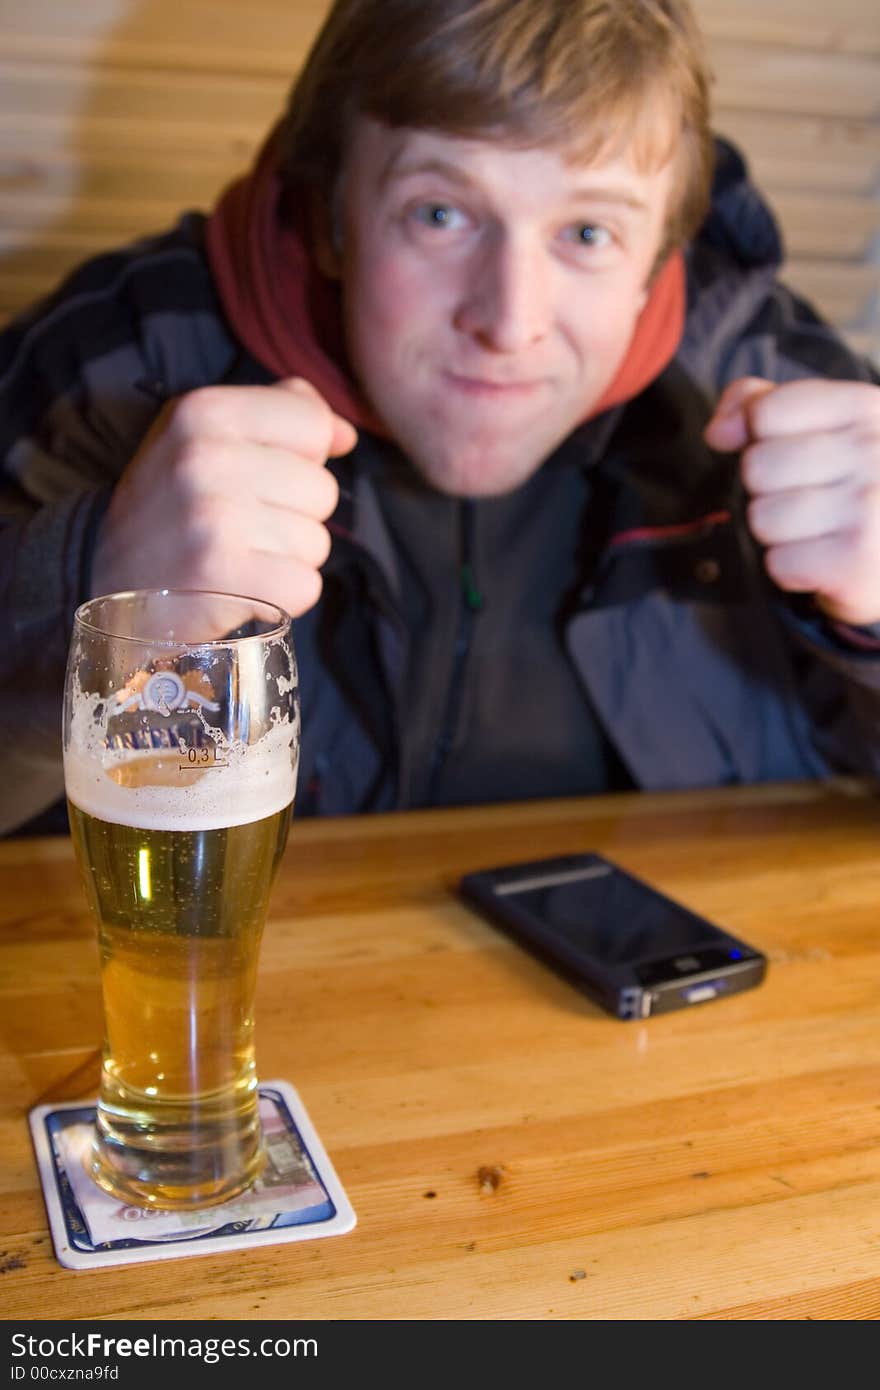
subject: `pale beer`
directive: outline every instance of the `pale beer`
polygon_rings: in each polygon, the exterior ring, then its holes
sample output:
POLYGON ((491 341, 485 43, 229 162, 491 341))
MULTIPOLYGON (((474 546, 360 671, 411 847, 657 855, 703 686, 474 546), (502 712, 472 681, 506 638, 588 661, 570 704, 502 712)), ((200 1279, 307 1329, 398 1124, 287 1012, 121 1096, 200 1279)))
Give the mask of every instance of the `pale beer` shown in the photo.
POLYGON ((223 774, 223 797, 212 774, 165 752, 124 758, 109 769, 100 784, 71 764, 68 774, 68 806, 73 840, 99 934, 105 1035, 97 1130, 90 1171, 96 1181, 118 1196, 160 1208, 218 1203, 251 1183, 262 1165, 254 1043, 254 997, 259 948, 272 882, 287 839, 293 789, 289 757, 250 754, 255 761, 238 780, 229 768, 223 774))

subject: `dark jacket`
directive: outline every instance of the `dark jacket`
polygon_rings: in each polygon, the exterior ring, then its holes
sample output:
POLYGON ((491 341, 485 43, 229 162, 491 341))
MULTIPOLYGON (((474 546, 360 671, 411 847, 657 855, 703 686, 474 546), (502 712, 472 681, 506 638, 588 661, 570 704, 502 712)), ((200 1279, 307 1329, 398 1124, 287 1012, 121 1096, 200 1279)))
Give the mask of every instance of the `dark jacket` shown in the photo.
MULTIPOLYGON (((682 346, 670 367, 639 397, 577 430, 543 469, 579 468, 588 484, 576 565, 550 616, 560 663, 583 692, 583 717, 595 727, 606 774, 569 783, 572 791, 622 786, 658 789, 878 771, 880 767, 880 655, 821 619, 808 602, 779 594, 768 581, 745 527, 735 459, 714 454, 701 441, 701 431, 724 384, 746 373, 781 381, 810 376, 873 380, 873 371, 776 278, 782 255, 777 229, 732 148, 720 143, 712 212, 688 253, 688 314, 682 346)), ((222 316, 202 248, 203 219, 190 213, 172 232, 87 262, 51 297, 0 334, 0 723, 4 776, 0 792, 0 832, 22 826, 61 796, 60 701, 73 610, 88 594, 91 550, 113 484, 138 446, 163 400, 211 382, 268 382, 270 375, 238 346, 222 316)), ((303 736, 298 813, 347 813, 442 801, 417 763, 426 747, 410 738, 420 710, 411 704, 415 631, 403 555, 382 508, 382 479, 404 464, 389 446, 364 435, 352 455, 333 464, 343 488, 322 602, 294 625, 302 694, 303 736)), ((493 619, 464 584, 449 595, 456 611, 454 657, 441 673, 435 753, 438 764, 475 744, 469 688, 482 646, 490 651, 493 619)), ((512 783, 491 769, 471 799, 540 795, 557 790, 539 771, 545 714, 533 693, 530 708, 517 710, 517 746, 535 744, 534 776, 525 756, 512 783)), ((449 503, 473 521, 483 503, 449 503)), ((430 670, 417 689, 432 690, 430 670)), ((582 746, 573 720, 572 749, 582 746)))

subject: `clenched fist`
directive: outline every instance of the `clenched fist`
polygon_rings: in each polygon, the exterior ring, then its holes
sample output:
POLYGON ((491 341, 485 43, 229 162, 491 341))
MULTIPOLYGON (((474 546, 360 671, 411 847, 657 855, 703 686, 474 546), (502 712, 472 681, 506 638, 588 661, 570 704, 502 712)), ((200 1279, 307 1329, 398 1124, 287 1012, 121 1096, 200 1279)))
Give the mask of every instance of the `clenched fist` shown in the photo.
POLYGON ((328 458, 349 452, 357 440, 353 427, 334 413, 314 388, 303 380, 291 379, 269 386, 201 388, 166 405, 117 484, 97 537, 91 583, 93 596, 129 588, 198 588, 231 592, 270 601, 297 617, 315 604, 322 589, 320 569, 330 552, 330 535, 324 524, 337 505, 338 485, 325 465, 328 458))
POLYGON ((750 530, 765 548, 766 569, 781 589, 813 593, 819 606, 833 618, 855 626, 880 623, 880 386, 852 381, 804 380, 777 385, 759 378, 742 378, 727 386, 705 431, 705 442, 718 451, 742 450, 742 479, 750 498, 747 514, 750 530))

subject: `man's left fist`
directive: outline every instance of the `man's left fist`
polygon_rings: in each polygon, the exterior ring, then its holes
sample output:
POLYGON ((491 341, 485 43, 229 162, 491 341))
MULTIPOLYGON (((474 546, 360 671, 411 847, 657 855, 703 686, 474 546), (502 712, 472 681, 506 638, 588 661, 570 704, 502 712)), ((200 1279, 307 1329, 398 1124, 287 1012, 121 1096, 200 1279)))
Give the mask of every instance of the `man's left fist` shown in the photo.
POLYGON ((749 528, 765 549, 765 563, 771 578, 784 590, 813 592, 819 607, 837 620, 856 626, 880 623, 880 386, 850 381, 807 379, 778 385, 759 378, 739 378, 725 389, 703 436, 711 448, 721 451, 742 450, 742 480, 750 498, 747 513, 749 528))

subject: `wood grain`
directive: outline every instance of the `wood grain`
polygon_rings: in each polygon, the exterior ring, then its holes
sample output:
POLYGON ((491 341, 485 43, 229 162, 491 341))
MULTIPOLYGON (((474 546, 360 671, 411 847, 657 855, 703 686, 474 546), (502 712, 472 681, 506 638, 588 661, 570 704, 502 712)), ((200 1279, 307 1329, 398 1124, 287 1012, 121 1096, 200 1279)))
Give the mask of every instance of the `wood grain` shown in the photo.
POLYGON ((880 936, 880 801, 875 786, 844 781, 651 796, 638 795, 296 823, 275 889, 261 956, 257 1025, 259 1072, 297 1086, 359 1216, 351 1235, 250 1251, 246 1260, 207 1255, 166 1262, 159 1281, 132 1267, 72 1273, 55 1261, 26 1127, 27 1110, 40 1101, 94 1094, 101 1012, 93 934, 66 839, 0 841, 0 1218, 11 1266, 2 1277, 5 1316, 54 1318, 681 1319, 876 1318, 880 1306, 880 936), (612 1020, 464 906, 454 892, 460 873, 479 866, 586 848, 597 848, 766 950, 771 965, 762 987, 722 1002, 632 1025, 612 1020))

